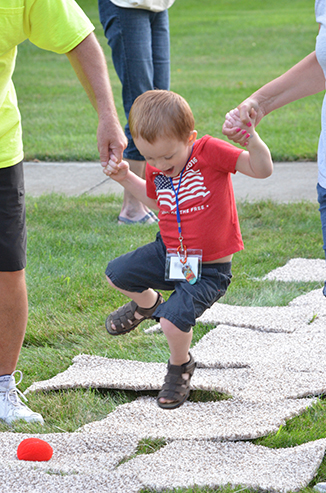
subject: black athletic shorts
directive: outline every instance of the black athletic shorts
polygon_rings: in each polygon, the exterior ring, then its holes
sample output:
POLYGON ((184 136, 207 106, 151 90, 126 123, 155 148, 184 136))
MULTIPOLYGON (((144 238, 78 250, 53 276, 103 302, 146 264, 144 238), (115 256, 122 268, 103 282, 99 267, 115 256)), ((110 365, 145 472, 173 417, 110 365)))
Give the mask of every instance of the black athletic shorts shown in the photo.
POLYGON ((0 168, 0 271, 17 271, 26 268, 26 247, 27 243, 25 197, 23 163, 21 162, 15 165, 5 168, 0 168))

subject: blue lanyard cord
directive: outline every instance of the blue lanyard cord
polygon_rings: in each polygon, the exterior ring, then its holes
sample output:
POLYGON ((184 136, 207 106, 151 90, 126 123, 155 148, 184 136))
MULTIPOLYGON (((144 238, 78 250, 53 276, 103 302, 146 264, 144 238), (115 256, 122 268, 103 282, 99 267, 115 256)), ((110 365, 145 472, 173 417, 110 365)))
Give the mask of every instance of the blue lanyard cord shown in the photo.
POLYGON ((178 226, 179 238, 182 238, 181 231, 181 219, 180 215, 179 204, 178 195, 181 183, 182 177, 185 167, 184 167, 181 172, 177 189, 177 191, 175 191, 172 178, 170 176, 169 178, 172 188, 175 194, 176 202, 176 208, 177 222, 178 226))
POLYGON ((178 184, 177 191, 175 191, 172 178, 170 176, 169 178, 171 185, 175 195, 176 201, 176 209, 177 223, 178 225, 179 239, 182 253, 185 250, 182 241, 183 239, 181 231, 181 221, 179 205, 178 195, 181 183, 183 173, 186 167, 192 156, 194 145, 194 143, 189 157, 184 167, 181 172, 179 182, 178 184))

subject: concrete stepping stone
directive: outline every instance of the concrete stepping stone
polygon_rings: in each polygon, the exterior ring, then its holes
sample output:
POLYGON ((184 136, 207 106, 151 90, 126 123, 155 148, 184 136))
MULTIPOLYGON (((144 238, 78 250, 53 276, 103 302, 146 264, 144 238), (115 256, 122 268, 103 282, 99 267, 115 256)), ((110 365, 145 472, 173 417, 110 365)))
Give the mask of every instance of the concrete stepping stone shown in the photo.
POLYGON ((125 474, 117 473, 115 468, 124 458, 134 454, 137 448, 138 440, 133 433, 127 436, 115 433, 111 435, 72 433, 42 434, 5 433, 0 433, 0 481, 2 493, 59 493, 78 492, 82 493, 98 491, 109 493, 136 493, 141 489, 142 485, 138 479, 125 474), (19 443, 23 440, 32 436, 40 438, 48 442, 53 447, 53 457, 47 462, 22 461, 18 460, 16 454, 19 443))
POLYGON ((231 305, 217 302, 200 317, 197 320, 197 322, 206 323, 215 323, 240 327, 249 328, 265 332, 279 332, 290 333, 296 330, 305 328, 311 321, 314 315, 313 309, 308 305, 291 307, 287 306, 283 307, 247 307, 231 305))
POLYGON ((115 433, 117 429, 123 434, 134 433, 139 439, 148 438, 164 438, 168 440, 179 440, 183 439, 202 440, 245 440, 264 436, 277 431, 288 419, 302 413, 315 402, 313 399, 287 400, 266 403, 262 402, 252 402, 236 399, 215 402, 195 403, 187 401, 182 407, 169 411, 158 407, 154 398, 144 397, 120 406, 103 420, 84 425, 79 431, 90 433, 97 433, 109 436, 115 433))
POLYGON ((325 281, 326 277, 326 264, 325 259, 314 259, 294 258, 296 259, 291 259, 283 266, 275 269, 268 273, 262 280, 274 280, 286 282, 291 282, 295 281, 300 282, 304 282, 325 281))
MULTIPOLYGON (((312 324, 311 322, 307 327, 303 328, 304 332, 310 332, 325 331, 326 325, 326 298, 323 294, 322 289, 317 289, 319 290, 314 290, 304 295, 302 295, 292 300, 289 304, 290 307, 298 307, 309 306, 314 312, 312 324)), ((302 331, 302 328, 299 328, 298 331, 302 331)))
POLYGON ((220 326, 205 335, 192 349, 192 353, 199 366, 214 368, 221 360, 236 363, 241 354, 242 363, 249 368, 219 370, 220 381, 216 382, 219 389, 235 397, 256 401, 303 397, 311 395, 326 394, 326 362, 325 327, 313 332, 296 332, 292 334, 272 333, 264 333, 248 329, 226 326, 220 326))
MULTIPOLYGON (((210 309, 206 310, 202 316, 196 319, 197 323, 221 325, 228 325, 246 328, 264 332, 289 333, 299 330, 305 330, 313 320, 315 316, 314 308, 308 304, 282 307, 248 307, 232 305, 216 302, 210 309)), ((143 331, 146 333, 161 332, 160 324, 156 324, 151 327, 143 331)))
MULTIPOLYGON (((300 331, 292 334, 276 333, 265 333, 249 329, 221 325, 208 333, 192 348, 192 353, 198 365, 191 382, 191 389, 213 390, 239 398, 255 401, 303 397, 326 393, 326 348, 324 331, 306 332, 300 331)), ((127 360, 119 360, 87 355, 78 355, 73 360, 73 365, 63 372, 50 379, 32 384, 25 392, 78 388, 106 388, 132 390, 159 390, 162 386, 166 372, 166 363, 149 363, 127 360)))
POLYGON ((157 491, 169 488, 185 488, 195 486, 217 488, 223 485, 240 486, 272 492, 279 492, 284 493, 297 491, 308 485, 315 475, 323 458, 326 444, 325 440, 320 440, 287 449, 272 449, 243 442, 232 443, 228 442, 218 443, 214 442, 185 440, 171 443, 153 454, 142 457, 137 457, 119 467, 118 471, 130 474, 135 474, 147 488, 152 488, 157 491))
MULTIPOLYGON (((25 394, 34 391, 44 391, 75 388, 103 388, 133 390, 158 390, 162 387, 167 369, 166 363, 149 363, 129 360, 113 359, 82 354, 73 358, 73 364, 65 371, 48 380, 36 382, 26 389, 25 394)), ((191 389, 210 390, 215 389, 220 381, 219 375, 215 372, 208 372, 202 369, 197 369, 191 382, 191 389)), ((247 366, 239 362, 234 363, 226 361, 224 363, 220 361, 216 366, 217 368, 238 367, 247 366)))
POLYGON ((323 493, 326 492, 326 483, 324 482, 316 484, 313 488, 313 490, 319 492, 319 493, 323 493))
POLYGON ((298 372, 316 371, 326 373, 326 354, 325 335, 322 331, 310 332, 296 332, 292 334, 274 333, 264 333, 244 328, 222 325, 206 333, 201 340, 191 349, 193 355, 199 367, 213 368, 220 366, 220 361, 228 362, 230 367, 237 364, 254 368, 271 367, 298 372))
POLYGON ((115 471, 111 471, 107 473, 102 473, 99 471, 93 476, 89 474, 80 474, 78 468, 71 474, 64 474, 57 472, 53 472, 49 464, 47 471, 40 470, 39 466, 30 467, 36 463, 31 462, 28 468, 24 467, 20 464, 16 467, 8 467, 0 470, 1 493, 93 493, 97 492, 104 493, 137 493, 143 490, 144 486, 135 476, 131 477, 115 471))
MULTIPOLYGON (((232 395, 232 399, 216 402, 197 403, 187 402, 180 408, 170 411, 160 409, 153 398, 145 397, 120 406, 103 420, 85 425, 77 433, 40 435, 57 451, 49 463, 23 463, 14 456, 19 442, 27 435, 0 433, 0 484, 6 484, 4 492, 89 492, 93 491, 135 493, 146 487, 156 489, 199 486, 216 487, 229 484, 282 493, 299 490, 308 484, 315 475, 325 452, 326 440, 320 440, 288 449, 271 449, 237 441, 252 439, 275 432, 289 419, 302 413, 317 400, 304 397, 326 393, 326 351, 325 347, 326 301, 320 289, 294 299, 287 307, 240 307, 217 303, 196 321, 216 324, 217 328, 209 332, 193 347, 192 352, 199 365, 191 382, 191 389, 214 390, 232 395), (115 468, 121 459, 134 453, 140 438, 165 438, 170 443, 157 452, 148 456, 139 456, 115 468), (2 446, 1 437, 8 443, 2 446)), ((166 364, 112 359, 79 354, 67 370, 46 381, 33 383, 25 392, 85 387, 142 390, 157 390, 161 388, 166 372, 166 364)), ((294 259, 285 266, 274 271, 263 279, 289 281, 322 281, 326 278, 325 261, 319 260, 294 259)), ((160 330, 158 324, 146 332, 160 330)))
POLYGON ((325 374, 316 372, 292 372, 268 368, 259 370, 247 369, 224 369, 218 370, 220 378, 220 384, 218 387, 218 391, 232 396, 237 399, 247 400, 253 402, 272 402, 284 399, 299 399, 311 396, 317 396, 326 394, 326 389, 325 374))
POLYGON ((113 469, 120 461, 134 453, 137 439, 134 435, 112 435, 93 433, 72 433, 33 435, 49 442, 54 450, 53 458, 46 462, 31 462, 19 461, 16 456, 17 445, 24 439, 33 436, 28 434, 1 433, 0 438, 0 483, 2 493, 55 493, 92 493, 97 490, 106 493, 138 493, 145 488, 156 489, 201 486, 217 487, 228 484, 283 493, 294 491, 306 486, 313 478, 322 460, 325 451, 326 441, 320 440, 288 449, 273 449, 254 445, 248 442, 219 442, 203 440, 178 440, 170 443, 153 454, 138 456, 113 469))
POLYGON ((317 289, 309 292, 303 295, 298 296, 291 301, 288 306, 299 306, 308 305, 321 315, 326 316, 326 299, 323 294, 321 289, 317 289))

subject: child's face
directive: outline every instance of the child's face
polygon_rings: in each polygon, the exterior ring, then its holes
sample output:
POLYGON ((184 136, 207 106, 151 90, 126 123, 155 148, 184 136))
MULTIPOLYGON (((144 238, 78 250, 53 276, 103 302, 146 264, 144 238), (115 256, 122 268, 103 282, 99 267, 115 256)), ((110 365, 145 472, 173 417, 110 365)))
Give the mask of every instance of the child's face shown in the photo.
POLYGON ((191 154, 192 146, 196 139, 197 133, 195 130, 191 132, 187 142, 180 141, 180 140, 162 137, 158 139, 152 144, 140 137, 134 140, 135 144, 139 151, 145 158, 147 163, 163 172, 166 176, 175 177, 180 174, 191 154))

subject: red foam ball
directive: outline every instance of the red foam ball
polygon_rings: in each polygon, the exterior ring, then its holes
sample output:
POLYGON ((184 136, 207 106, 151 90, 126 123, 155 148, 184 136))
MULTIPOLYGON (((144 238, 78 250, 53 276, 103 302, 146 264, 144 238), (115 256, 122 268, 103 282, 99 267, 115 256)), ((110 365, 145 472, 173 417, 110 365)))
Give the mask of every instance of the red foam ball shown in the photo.
POLYGON ((50 460, 53 454, 53 450, 51 446, 45 441, 37 438, 27 438, 22 441, 19 445, 17 451, 17 456, 19 460, 32 461, 46 461, 50 460))

